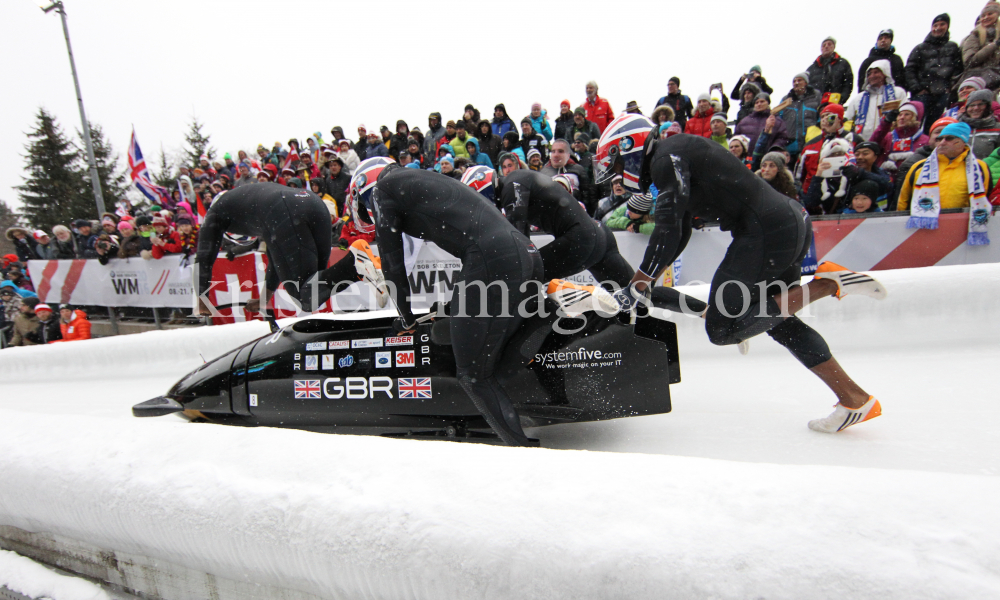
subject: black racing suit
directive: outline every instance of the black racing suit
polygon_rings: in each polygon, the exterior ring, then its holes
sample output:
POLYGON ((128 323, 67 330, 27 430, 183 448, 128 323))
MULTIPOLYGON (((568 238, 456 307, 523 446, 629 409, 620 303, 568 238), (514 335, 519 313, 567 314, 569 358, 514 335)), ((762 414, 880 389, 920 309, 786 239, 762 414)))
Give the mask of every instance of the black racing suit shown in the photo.
POLYGON ((712 281, 706 327, 710 341, 718 345, 736 344, 764 332, 784 346, 809 369, 833 357, 826 343, 819 334, 796 317, 782 318, 779 304, 771 298, 780 291, 780 284, 795 286, 800 284, 802 261, 811 246, 812 231, 808 215, 800 204, 773 190, 766 182, 749 171, 722 146, 702 137, 680 134, 658 142, 644 173, 644 183, 649 176, 660 192, 656 202, 655 226, 639 271, 653 278, 674 261, 689 240, 692 217, 721 221, 721 229, 731 231, 734 238, 712 281))
MULTIPOLYGON (((538 227, 543 231, 554 236, 555 240, 539 249, 547 279, 564 278, 588 270, 599 283, 614 282, 618 288, 627 287, 636 272, 620 253, 613 233, 605 225, 594 220, 573 196, 548 176, 529 170, 515 170, 503 178, 499 191, 499 204, 504 208, 508 221, 524 235, 529 235, 529 224, 538 227)), ((671 288, 657 287, 652 289, 652 299, 655 306, 679 312, 686 306, 689 312, 702 313, 707 306, 699 300, 685 296, 671 288)))
POLYGON ((459 382, 494 431, 509 445, 524 445, 528 443, 512 403, 494 375, 495 367, 507 344, 523 321, 518 309, 522 302, 536 302, 540 296, 543 267, 537 251, 527 238, 513 228, 486 198, 458 181, 429 171, 397 168, 383 171, 373 193, 370 207, 374 212, 379 250, 384 275, 395 287, 398 308, 404 323, 414 322, 408 295, 409 285, 404 264, 403 234, 435 243, 445 251, 462 260, 463 266, 455 285, 451 308, 450 331, 459 382), (504 291, 497 283, 506 285, 504 291))
POLYGON ((283 282, 289 294, 300 301, 304 310, 313 311, 329 298, 333 286, 339 283, 347 284, 358 280, 351 252, 327 270, 323 270, 330 258, 332 235, 329 212, 321 199, 310 191, 293 189, 276 183, 264 183, 240 187, 222 194, 212 203, 200 228, 196 261, 199 266, 199 295, 205 294, 209 289, 213 267, 225 233, 254 236, 265 242, 268 262, 266 278, 267 289, 272 293, 283 282), (308 285, 307 281, 318 273, 317 280, 325 285, 308 285))

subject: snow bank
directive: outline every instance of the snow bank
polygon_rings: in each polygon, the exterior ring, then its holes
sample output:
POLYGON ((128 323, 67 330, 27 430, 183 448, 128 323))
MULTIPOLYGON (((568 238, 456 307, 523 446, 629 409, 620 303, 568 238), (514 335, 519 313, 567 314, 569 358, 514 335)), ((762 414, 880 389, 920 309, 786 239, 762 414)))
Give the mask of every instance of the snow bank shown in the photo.
POLYGON ((61 575, 27 558, 5 550, 0 550, 0 585, 30 598, 48 598, 52 600, 109 600, 108 594, 98 586, 82 579, 61 575))
POLYGON ((855 298, 817 301, 807 322, 821 331, 852 375, 879 388, 886 416, 834 437, 807 431, 804 421, 827 413, 833 400, 786 352, 763 335, 753 341, 749 357, 708 344, 700 319, 680 319, 683 383, 673 387, 675 411, 668 415, 537 429, 545 444, 574 449, 519 449, 187 424, 175 418, 130 419, 128 407, 155 394, 201 361, 267 332, 263 323, 156 333, 0 352, 0 524, 71 538, 226 578, 331 598, 879 598, 1000 598, 1000 514, 994 509, 1000 489, 995 385, 986 374, 999 357, 1000 320, 992 313, 1000 290, 1000 264, 877 272, 890 291, 886 302, 855 298), (122 360, 145 378, 120 382, 122 360), (75 391, 75 404, 60 397, 75 391))
POLYGON ((994 598, 1000 596, 1000 516, 995 509, 1000 478, 881 470, 735 463, 694 458, 506 448, 332 435, 270 429, 244 429, 138 420, 128 431, 105 419, 33 415, 7 411, 0 415, 0 522, 31 531, 45 530, 105 547, 142 554, 236 580, 248 579, 331 598, 747 598, 920 598, 935 597, 994 598))

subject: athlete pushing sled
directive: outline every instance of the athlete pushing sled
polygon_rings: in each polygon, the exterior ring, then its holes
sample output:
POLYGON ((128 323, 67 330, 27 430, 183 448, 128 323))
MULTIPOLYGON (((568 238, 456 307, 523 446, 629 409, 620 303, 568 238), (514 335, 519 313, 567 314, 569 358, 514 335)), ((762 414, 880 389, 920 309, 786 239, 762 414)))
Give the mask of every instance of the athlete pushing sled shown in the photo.
POLYGON ((875 279, 829 262, 820 264, 812 282, 800 286, 801 264, 811 245, 812 230, 808 215, 799 203, 780 194, 749 170, 720 145, 702 137, 682 134, 659 138, 652 130, 652 122, 640 115, 623 115, 608 125, 600 140, 594 162, 595 178, 599 184, 620 173, 626 186, 636 193, 648 193, 652 183, 657 187, 655 223, 642 263, 625 292, 626 302, 640 302, 649 286, 681 253, 690 237, 693 217, 720 221, 722 229, 732 232, 733 240, 712 281, 709 306, 704 316, 709 340, 718 345, 735 345, 766 332, 830 387, 839 400, 832 415, 808 423, 810 429, 831 434, 881 415, 880 403, 853 381, 836 361, 822 336, 794 315, 808 303, 830 296, 863 295, 882 300, 887 290, 875 279))

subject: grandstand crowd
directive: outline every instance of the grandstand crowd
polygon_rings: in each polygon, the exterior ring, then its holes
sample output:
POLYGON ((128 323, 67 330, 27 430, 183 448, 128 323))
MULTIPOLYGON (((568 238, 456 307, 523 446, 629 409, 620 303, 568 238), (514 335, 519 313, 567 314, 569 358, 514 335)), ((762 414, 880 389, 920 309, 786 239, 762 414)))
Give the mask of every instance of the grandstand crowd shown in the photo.
MULTIPOLYGON (((969 161, 980 166, 990 204, 1000 204, 992 183, 1000 173, 1000 104, 995 93, 1000 87, 1000 4, 988 1, 971 31, 958 42, 952 40, 950 15, 934 16, 926 37, 903 58, 893 44, 894 30, 882 29, 856 71, 847 59, 837 53, 833 36, 820 40, 820 54, 798 73, 775 86, 789 91, 776 94, 759 65, 750 66, 726 95, 721 82, 692 97, 682 92, 680 79, 672 76, 648 116, 661 135, 698 135, 717 142, 779 192, 800 201, 812 215, 909 211, 918 179, 932 153, 941 209, 970 207, 969 161)), ((553 176, 609 228, 649 234, 655 201, 628 192, 619 178, 601 186, 594 182, 593 162, 601 133, 618 115, 595 81, 589 81, 581 102, 561 101, 555 114, 535 102, 519 121, 502 102, 485 115, 470 103, 457 118, 447 120, 437 111, 429 114, 425 129, 397 120, 394 127, 358 125, 355 137, 334 125, 328 138, 318 130, 300 143, 297 138, 223 155, 219 161, 202 154, 198 165, 181 165, 170 200, 133 206, 126 198, 96 222, 83 219, 45 231, 13 227, 5 231, 17 254, 4 256, 3 320, 9 342, 29 344, 53 341, 57 328, 48 324, 75 318, 73 306, 65 316, 52 320, 52 308, 31 303, 32 283, 25 273, 27 261, 38 259, 97 259, 104 265, 112 258, 158 259, 170 254, 192 255, 197 248, 198 222, 215 197, 233 188, 267 182, 312 190, 325 201, 342 247, 372 235, 355 230, 346 196, 352 173, 365 158, 388 156, 407 167, 431 170, 458 179, 472 166, 531 169, 553 176), (40 339, 23 333, 13 340, 21 314, 52 330, 40 339)), ((622 113, 643 114, 637 101, 628 101, 622 113)))

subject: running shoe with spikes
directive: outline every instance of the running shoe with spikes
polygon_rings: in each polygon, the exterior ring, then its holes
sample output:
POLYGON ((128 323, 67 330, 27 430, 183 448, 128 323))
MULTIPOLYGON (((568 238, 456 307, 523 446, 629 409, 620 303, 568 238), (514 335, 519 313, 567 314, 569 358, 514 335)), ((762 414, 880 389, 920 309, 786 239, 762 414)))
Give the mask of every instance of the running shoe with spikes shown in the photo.
POLYGON ((859 409, 850 409, 838 403, 833 413, 825 418, 809 421, 808 425, 811 430, 826 433, 835 433, 857 424, 870 420, 881 415, 881 407, 879 401, 870 395, 868 401, 859 409))
POLYGON ((586 286, 559 279, 552 279, 549 284, 547 290, 548 296, 558 304, 564 314, 568 317, 576 317, 593 310, 605 315, 613 315, 619 313, 619 306, 611 294, 599 286, 586 286))
POLYGON ((887 290, 879 281, 867 274, 853 271, 830 261, 825 261, 818 266, 813 276, 818 279, 827 279, 835 282, 838 286, 837 298, 841 299, 845 296, 851 294, 865 295, 880 301, 887 296, 887 290))
POLYGON ((353 254, 355 261, 355 266, 360 277, 374 287, 378 308, 384 308, 390 298, 383 274, 380 268, 380 260, 372 252, 368 243, 364 240, 359 239, 352 243, 349 250, 353 254))

